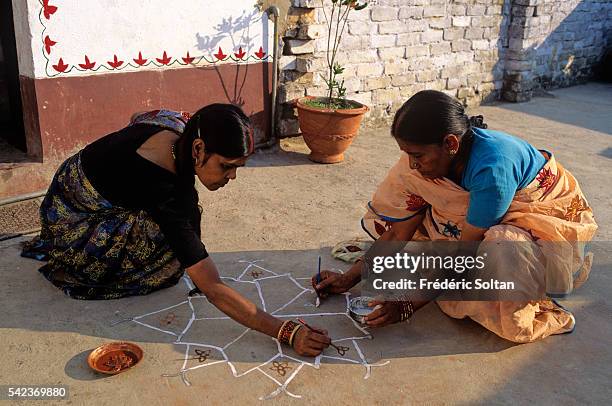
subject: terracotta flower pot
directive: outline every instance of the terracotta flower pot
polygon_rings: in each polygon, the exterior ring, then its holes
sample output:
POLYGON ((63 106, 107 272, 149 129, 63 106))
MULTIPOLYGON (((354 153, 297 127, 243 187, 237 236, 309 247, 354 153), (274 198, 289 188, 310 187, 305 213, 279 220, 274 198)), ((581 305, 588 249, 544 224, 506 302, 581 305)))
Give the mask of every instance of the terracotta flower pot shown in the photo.
POLYGON ((304 139, 311 152, 309 159, 318 163, 338 163, 344 161, 344 153, 355 138, 364 115, 370 108, 360 103, 348 100, 348 102, 359 107, 350 109, 328 109, 310 106, 304 102, 310 100, 318 100, 325 101, 325 98, 316 98, 311 96, 298 99, 297 104, 299 124, 304 139))

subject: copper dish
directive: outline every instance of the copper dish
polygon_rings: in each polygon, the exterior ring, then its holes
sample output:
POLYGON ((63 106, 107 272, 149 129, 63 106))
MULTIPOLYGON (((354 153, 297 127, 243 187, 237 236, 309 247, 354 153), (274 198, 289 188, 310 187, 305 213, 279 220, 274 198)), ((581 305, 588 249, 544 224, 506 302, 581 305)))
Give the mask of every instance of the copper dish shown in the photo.
POLYGON ((139 363, 143 358, 143 351, 138 345, 127 342, 111 342, 98 347, 91 352, 87 359, 89 366, 96 371, 103 374, 114 375, 123 372, 139 363))

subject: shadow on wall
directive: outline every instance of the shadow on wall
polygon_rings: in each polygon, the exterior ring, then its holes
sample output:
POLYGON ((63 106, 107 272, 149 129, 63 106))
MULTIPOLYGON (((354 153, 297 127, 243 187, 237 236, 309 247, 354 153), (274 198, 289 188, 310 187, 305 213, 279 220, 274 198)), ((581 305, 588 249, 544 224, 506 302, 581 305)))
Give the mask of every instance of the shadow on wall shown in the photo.
MULTIPOLYGON (((250 12, 245 11, 238 18, 231 16, 223 18, 222 22, 215 27, 216 34, 203 36, 199 33, 196 34, 197 48, 206 54, 209 59, 223 59, 226 55, 230 55, 240 60, 254 48, 258 35, 252 36, 249 28, 256 23, 261 23, 263 27, 263 38, 269 37, 267 20, 265 14, 261 15, 256 9, 250 12), (218 45, 224 38, 230 38, 233 50, 224 50, 218 45)), ((228 103, 244 108, 245 104, 244 93, 245 85, 249 76, 249 70, 256 68, 249 63, 241 64, 234 64, 234 73, 231 77, 223 74, 216 64, 213 68, 216 73, 223 91, 224 96, 228 103)), ((263 70, 262 79, 262 96, 264 103, 264 111, 254 112, 245 111, 250 116, 255 128, 260 129, 266 134, 270 132, 270 124, 267 119, 270 115, 270 104, 271 94, 268 70, 268 63, 261 64, 263 70)), ((256 134, 255 139, 262 138, 263 134, 256 134)))
MULTIPOLYGON (((230 38, 233 49, 225 52, 235 53, 236 58, 241 59, 241 51, 247 52, 254 47, 256 37, 251 37, 250 32, 250 28, 258 14, 257 10, 253 10, 250 14, 244 11, 242 15, 236 18, 232 16, 223 18, 222 22, 215 27, 216 34, 203 36, 199 33, 196 34, 197 48, 201 51, 207 53, 208 58, 213 60, 221 56, 225 56, 223 50, 219 47, 219 43, 226 38, 230 38)), ((243 89, 247 79, 249 68, 249 64, 242 65, 238 64, 235 68, 235 74, 232 80, 228 80, 222 76, 217 66, 214 67, 217 74, 222 85, 225 96, 228 102, 240 107, 244 106, 245 102, 242 96, 243 89)))

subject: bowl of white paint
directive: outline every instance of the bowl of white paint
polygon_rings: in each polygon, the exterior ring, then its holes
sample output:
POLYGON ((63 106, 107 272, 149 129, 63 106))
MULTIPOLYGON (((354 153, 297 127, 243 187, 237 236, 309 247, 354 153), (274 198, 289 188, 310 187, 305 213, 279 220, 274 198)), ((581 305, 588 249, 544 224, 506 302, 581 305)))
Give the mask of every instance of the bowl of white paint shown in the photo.
POLYGON ((352 319, 361 324, 366 324, 365 317, 374 311, 377 307, 369 307, 368 304, 370 301, 375 300, 371 297, 365 296, 361 296, 353 298, 349 301, 349 314, 352 319))

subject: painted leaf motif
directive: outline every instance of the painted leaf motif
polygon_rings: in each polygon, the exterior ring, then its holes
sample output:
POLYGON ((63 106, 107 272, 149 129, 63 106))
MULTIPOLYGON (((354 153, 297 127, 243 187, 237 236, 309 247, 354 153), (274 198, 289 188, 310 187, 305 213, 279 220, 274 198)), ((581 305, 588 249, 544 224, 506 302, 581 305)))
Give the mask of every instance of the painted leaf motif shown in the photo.
POLYGON ((119 60, 116 54, 114 57, 113 61, 108 61, 109 66, 113 67, 112 68, 116 69, 123 65, 124 63, 124 61, 119 60))
POLYGON ((195 57, 190 56, 190 54, 188 51, 185 57, 182 57, 183 62, 187 64, 191 64, 195 59, 195 57))
POLYGON ((214 55, 217 59, 221 61, 225 59, 228 56, 224 54, 221 47, 219 47, 218 52, 214 55))
POLYGON ((263 47, 260 47, 258 51, 254 54, 260 59, 262 59, 264 58, 266 54, 263 50, 263 47))
POLYGON ((49 0, 43 0, 43 11, 44 17, 48 20, 49 20, 51 16, 57 12, 58 8, 58 7, 49 4, 49 0))
POLYGON ((163 65, 168 65, 172 59, 172 58, 168 56, 166 51, 164 51, 162 58, 156 58, 157 62, 158 62, 163 65))
POLYGON ((234 54, 237 59, 242 60, 246 54, 245 50, 244 52, 241 46, 238 51, 234 54))
POLYGON ((143 52, 139 52, 138 57, 137 59, 133 59, 136 64, 140 66, 143 66, 149 60, 145 58, 143 58, 142 53, 143 52))
POLYGON ((51 53, 51 49, 55 44, 56 46, 57 42, 50 39, 51 38, 47 35, 44 39, 44 44, 46 53, 49 54, 51 53))
POLYGON ((63 58, 60 58, 57 65, 52 65, 54 69, 58 72, 62 73, 66 72, 66 71, 69 66, 70 65, 65 64, 63 60, 63 58))
POLYGON ((96 62, 89 61, 91 60, 89 58, 86 54, 85 59, 85 63, 83 64, 79 64, 79 68, 80 67, 83 69, 90 70, 94 68, 96 64, 96 62))

